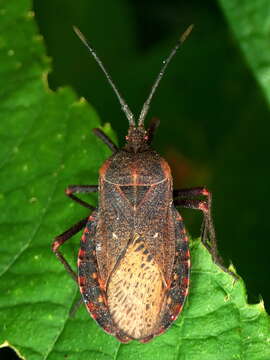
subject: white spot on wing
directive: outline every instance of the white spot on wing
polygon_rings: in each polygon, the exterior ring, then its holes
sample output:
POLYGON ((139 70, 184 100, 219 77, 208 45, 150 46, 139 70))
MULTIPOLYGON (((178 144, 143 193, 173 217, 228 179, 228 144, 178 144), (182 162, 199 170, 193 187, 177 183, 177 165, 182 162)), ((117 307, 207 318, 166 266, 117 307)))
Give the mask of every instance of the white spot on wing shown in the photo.
POLYGON ((156 234, 152 237, 157 238, 158 237, 158 233, 154 233, 156 234))
POLYGON ((96 251, 101 251, 101 245, 99 242, 96 246, 96 251))

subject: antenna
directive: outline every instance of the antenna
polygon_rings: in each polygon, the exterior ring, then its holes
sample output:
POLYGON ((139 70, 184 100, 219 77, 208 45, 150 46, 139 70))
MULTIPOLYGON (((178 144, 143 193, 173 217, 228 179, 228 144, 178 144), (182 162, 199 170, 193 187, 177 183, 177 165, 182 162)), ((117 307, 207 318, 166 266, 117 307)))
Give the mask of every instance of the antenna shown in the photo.
POLYGON ((138 126, 143 126, 144 122, 144 120, 148 112, 152 98, 158 86, 160 81, 162 78, 169 63, 177 51, 178 49, 184 42, 191 32, 194 26, 190 25, 181 36, 179 40, 175 46, 171 51, 168 57, 163 61, 163 65, 152 87, 149 95, 147 99, 144 104, 140 114, 138 122, 138 126))
POLYGON ((130 126, 135 126, 134 116, 130 110, 127 104, 123 98, 120 94, 111 77, 105 68, 102 62, 93 48, 88 42, 84 36, 77 27, 73 26, 73 28, 75 32, 80 39, 93 56, 105 75, 107 79, 114 91, 119 100, 121 107, 127 118, 129 122, 130 126))

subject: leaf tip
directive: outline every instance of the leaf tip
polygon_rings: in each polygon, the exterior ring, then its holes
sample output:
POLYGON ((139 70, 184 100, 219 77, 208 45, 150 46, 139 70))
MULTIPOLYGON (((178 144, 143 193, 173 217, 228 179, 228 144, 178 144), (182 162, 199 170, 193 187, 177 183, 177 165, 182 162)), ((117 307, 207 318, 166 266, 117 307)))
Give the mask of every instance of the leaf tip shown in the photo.
POLYGON ((27 17, 25 18, 30 20, 33 19, 35 16, 35 12, 32 10, 28 10, 30 11, 27 11, 25 15, 27 17))
POLYGON ((79 102, 79 103, 83 103, 83 104, 87 102, 87 101, 84 97, 80 97, 79 102))
POLYGON ((264 299, 263 301, 262 297, 260 297, 260 300, 258 304, 257 305, 259 311, 263 312, 267 311, 265 309, 264 303, 264 299))
POLYGON ((54 92, 50 89, 48 81, 48 77, 49 71, 47 70, 48 71, 44 71, 42 74, 42 81, 47 92, 48 91, 49 93, 54 92))
POLYGON ((231 262, 228 268, 228 270, 236 275, 237 275, 237 272, 233 264, 231 262))
POLYGON ((81 98, 75 100, 75 101, 72 105, 78 106, 87 104, 87 100, 83 97, 79 97, 81 98))

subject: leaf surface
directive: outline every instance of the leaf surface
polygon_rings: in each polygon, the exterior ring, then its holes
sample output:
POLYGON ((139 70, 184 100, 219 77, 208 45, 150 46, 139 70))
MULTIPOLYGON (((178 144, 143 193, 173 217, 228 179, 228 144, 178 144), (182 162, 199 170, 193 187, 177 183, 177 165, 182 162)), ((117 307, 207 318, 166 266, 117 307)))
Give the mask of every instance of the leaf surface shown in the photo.
POLYGON ((236 0, 219 0, 221 5, 238 42, 258 82, 261 86, 269 104, 270 98, 270 54, 268 50, 269 46, 270 22, 270 6, 269 1, 265 0, 253 1, 245 0, 241 2, 241 7, 236 0))

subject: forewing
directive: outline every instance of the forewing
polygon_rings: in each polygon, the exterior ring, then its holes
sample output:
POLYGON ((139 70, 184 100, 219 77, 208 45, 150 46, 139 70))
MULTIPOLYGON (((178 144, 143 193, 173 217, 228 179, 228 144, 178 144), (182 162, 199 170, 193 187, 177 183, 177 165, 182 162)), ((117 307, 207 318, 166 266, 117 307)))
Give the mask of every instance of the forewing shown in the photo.
POLYGON ((170 184, 167 180, 157 185, 152 186, 144 197, 137 210, 136 225, 136 232, 137 232, 144 237, 145 246, 148 250, 150 254, 155 260, 159 266, 164 278, 165 283, 169 286, 171 279, 173 264, 175 253, 175 233, 174 210, 172 203, 170 184))
POLYGON ((115 185, 106 182, 101 186, 103 186, 101 194, 99 212, 99 218, 96 235, 96 250, 100 276, 106 286, 109 277, 116 265, 117 261, 123 256, 132 237, 133 229, 133 219, 134 217, 133 210, 129 205, 128 201, 115 185))

